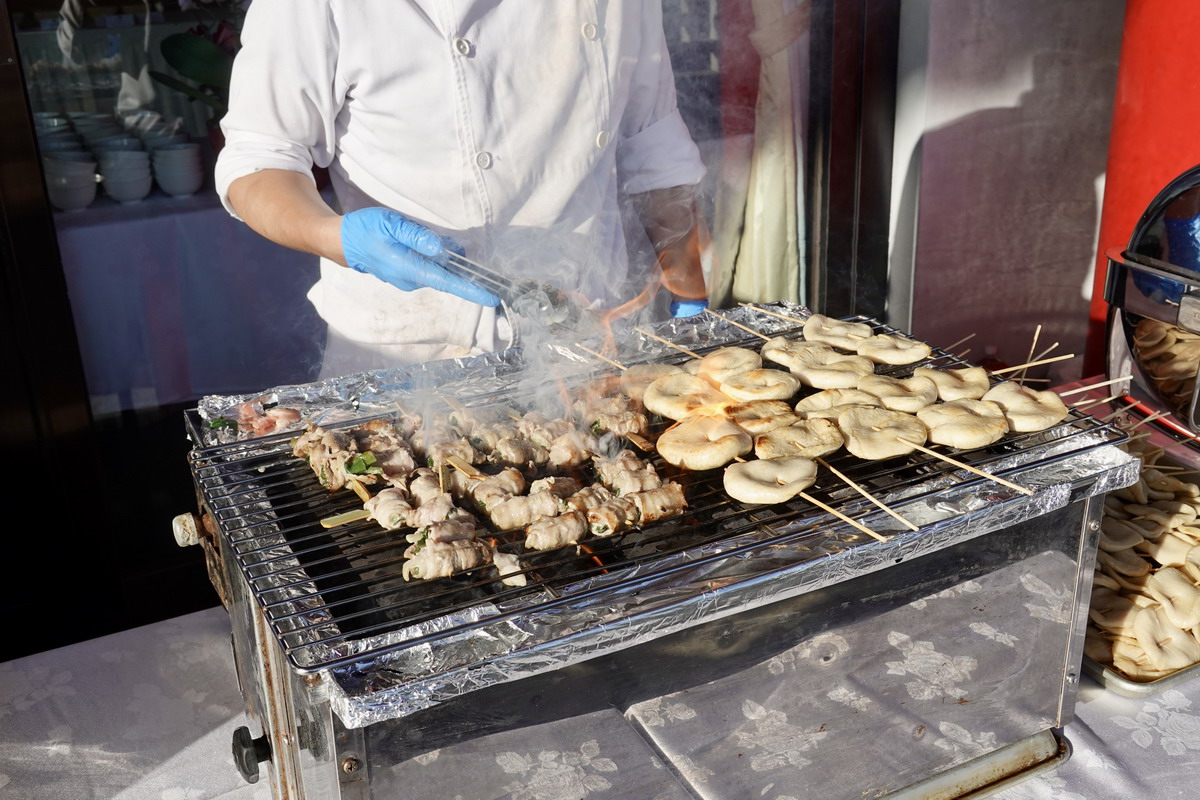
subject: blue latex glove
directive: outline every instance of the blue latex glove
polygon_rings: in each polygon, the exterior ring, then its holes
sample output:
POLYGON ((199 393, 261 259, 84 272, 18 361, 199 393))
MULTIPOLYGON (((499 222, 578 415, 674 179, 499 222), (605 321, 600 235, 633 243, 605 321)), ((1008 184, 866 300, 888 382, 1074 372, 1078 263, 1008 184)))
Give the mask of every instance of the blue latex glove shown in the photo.
POLYGON ((707 300, 685 300, 672 302, 669 307, 672 317, 677 318, 681 318, 693 316, 702 313, 708 306, 707 300))
POLYGON ((451 250, 462 253, 457 244, 389 209, 373 207, 351 212, 343 217, 340 230, 343 250, 348 266, 357 271, 371 275, 404 291, 427 287, 452 294, 483 306, 494 307, 500 303, 498 298, 480 287, 447 271, 441 266, 451 250))

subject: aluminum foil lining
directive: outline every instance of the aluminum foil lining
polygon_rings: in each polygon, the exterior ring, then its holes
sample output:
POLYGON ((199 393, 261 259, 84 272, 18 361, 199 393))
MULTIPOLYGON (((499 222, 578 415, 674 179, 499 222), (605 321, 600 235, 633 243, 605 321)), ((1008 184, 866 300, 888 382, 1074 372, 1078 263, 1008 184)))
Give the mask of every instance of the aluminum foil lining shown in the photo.
POLYGON ((695 352, 759 340, 758 336, 737 325, 744 325, 767 336, 798 332, 812 311, 797 304, 782 302, 760 305, 771 313, 740 307, 683 319, 674 319, 639 327, 678 346, 672 347, 631 328, 614 328, 611 345, 596 337, 573 342, 560 338, 466 358, 448 359, 385 370, 370 371, 311 383, 276 387, 253 394, 205 396, 196 408, 206 426, 198 432, 197 446, 208 447, 305 428, 305 420, 320 425, 394 411, 398 402, 448 395, 467 405, 485 401, 489 394, 511 391, 514 385, 528 380, 532 396, 544 395, 551 400, 558 389, 554 381, 546 381, 547 373, 569 383, 599 374, 615 372, 617 368, 586 351, 601 353, 625 367, 645 363, 681 363, 692 358, 679 347, 695 352), (253 427, 267 408, 296 408, 302 421, 288 427, 253 427))
POLYGON ((1023 471, 1019 480, 1036 493, 1029 497, 1000 486, 982 492, 976 485, 951 488, 903 507, 905 515, 922 529, 909 532, 883 512, 862 521, 888 538, 887 542, 866 541, 849 527, 839 525, 816 535, 806 528, 792 535, 778 529, 729 540, 620 573, 621 586, 604 591, 612 576, 598 576, 577 588, 598 590, 583 600, 527 610, 491 605, 497 615, 520 611, 463 634, 422 643, 357 667, 329 670, 326 692, 343 725, 355 728, 409 715, 475 690, 536 675, 640 644, 695 625, 882 570, 901 560, 922 556, 1137 482, 1141 462, 1114 445, 1101 446, 1023 471))

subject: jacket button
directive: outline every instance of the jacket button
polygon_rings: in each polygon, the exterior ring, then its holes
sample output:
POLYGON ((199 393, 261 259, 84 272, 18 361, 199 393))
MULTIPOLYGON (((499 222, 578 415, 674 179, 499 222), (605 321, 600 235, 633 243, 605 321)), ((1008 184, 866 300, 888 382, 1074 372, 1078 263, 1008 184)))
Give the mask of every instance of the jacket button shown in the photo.
POLYGON ((609 133, 605 131, 601 131, 597 134, 595 142, 597 148, 602 149, 608 146, 611 139, 611 137, 609 133))
POLYGON ((582 35, 589 40, 597 40, 599 33, 598 27, 593 22, 585 22, 581 29, 582 35))
POLYGON ((475 162, 480 169, 488 169, 492 164, 493 159, 491 154, 487 152, 479 152, 475 158, 475 162))
POLYGON ((471 55, 473 47, 471 42, 468 40, 462 37, 454 39, 453 44, 455 51, 461 56, 467 57, 471 55))

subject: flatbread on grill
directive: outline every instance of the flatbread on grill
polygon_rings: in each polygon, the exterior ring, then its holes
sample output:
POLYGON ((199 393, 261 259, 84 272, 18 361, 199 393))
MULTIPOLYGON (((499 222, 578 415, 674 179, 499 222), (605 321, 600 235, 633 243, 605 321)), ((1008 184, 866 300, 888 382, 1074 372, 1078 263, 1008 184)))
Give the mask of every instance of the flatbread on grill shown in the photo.
POLYGON ((658 452, 668 463, 691 470, 703 470, 721 467, 750 452, 753 446, 753 439, 748 433, 723 416, 697 416, 686 419, 664 432, 657 441, 658 452))
POLYGON ((919 377, 903 379, 882 375, 869 374, 860 379, 856 386, 859 390, 878 397, 882 405, 888 409, 912 414, 936 401, 938 396, 936 385, 929 378, 919 377))
POLYGON ((732 404, 732 399, 720 393, 702 378, 685 373, 673 373, 656 379, 647 385, 643 397, 643 402, 647 410, 673 420, 681 420, 698 409, 706 407, 719 407, 732 404))
POLYGON ((929 405, 916 411, 918 419, 928 427, 928 437, 930 441, 958 449, 969 449, 983 447, 1000 440, 1008 432, 1008 424, 1003 412, 998 405, 985 401, 965 399, 929 405))
POLYGON ((892 365, 906 365, 918 362, 928 357, 932 351, 930 347, 924 343, 905 337, 893 334, 879 334, 857 341, 856 352, 876 363, 892 365))
POLYGON ((1017 432, 1030 432, 1043 430, 1060 422, 1069 415, 1069 410, 1055 392, 1048 390, 1041 391, 1027 388, 1013 381, 1007 381, 992 388, 983 396, 983 400, 995 402, 1003 409, 1011 430, 1017 432))
POLYGON ((851 388, 845 389, 829 389, 817 392, 801 399, 795 405, 795 411, 802 413, 824 410, 845 406, 873 406, 882 407, 882 402, 878 397, 867 392, 851 388))
POLYGON ((862 407, 846 410, 839 415, 837 425, 845 440, 846 449, 857 457, 870 460, 880 460, 908 454, 916 448, 910 442, 923 445, 926 441, 927 431, 924 424, 913 415, 880 408, 862 407))
POLYGON ((939 399, 947 402, 962 399, 982 399, 991 386, 987 371, 980 367, 955 368, 951 369, 938 369, 926 367, 918 367, 913 372, 914 377, 923 377, 931 379, 937 388, 939 399))
POLYGON ((724 394, 736 400, 744 402, 755 400, 778 400, 789 399, 802 387, 799 378, 783 370, 767 368, 758 368, 732 375, 720 383, 718 388, 724 394))
POLYGON ((666 375, 682 373, 684 369, 676 365, 666 364, 642 364, 630 366, 622 372, 619 378, 619 383, 622 390, 626 395, 635 400, 641 402, 647 386, 655 380, 666 375))
POLYGON ((747 348, 737 347, 721 347, 702 357, 697 368, 697 375, 716 387, 733 376, 762 368, 762 357, 756 352, 747 348))
POLYGON ((826 419, 811 419, 800 421, 790 426, 776 428, 755 438, 754 445, 754 453, 761 459, 789 458, 794 457, 815 458, 835 452, 843 446, 844 439, 835 421, 826 419))
POLYGON ((830 347, 818 346, 804 350, 796 351, 787 368, 806 385, 817 389, 854 388, 863 377, 873 374, 874 364, 862 356, 842 354, 830 347))
POLYGON ((804 323, 803 330, 804 339, 811 342, 819 342, 855 353, 860 344, 874 336, 871 326, 864 323, 853 323, 835 319, 821 314, 814 314, 804 323))
POLYGON ((731 498, 747 503, 770 504, 785 502, 813 484, 817 473, 816 463, 807 458, 791 457, 771 459, 757 459, 729 465, 724 471, 723 486, 731 498))

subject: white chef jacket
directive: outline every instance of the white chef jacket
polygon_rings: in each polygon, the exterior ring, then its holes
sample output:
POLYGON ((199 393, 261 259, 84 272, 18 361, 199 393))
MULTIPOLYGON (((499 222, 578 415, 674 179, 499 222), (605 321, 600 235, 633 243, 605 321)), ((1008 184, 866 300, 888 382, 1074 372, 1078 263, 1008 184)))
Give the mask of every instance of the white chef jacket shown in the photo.
MULTIPOLYGON (((226 192, 234 179, 261 169, 287 169, 311 176, 311 165, 328 166, 340 211, 384 205, 460 241, 470 256, 506 273, 549 280, 606 304, 618 298, 603 296, 625 278, 627 256, 618 198, 622 194, 698 183, 705 170, 679 112, 658 0, 256 0, 249 8, 233 73, 229 111, 220 123, 226 140, 215 169, 217 190, 232 215, 226 192)), ((428 288, 407 292, 328 261, 308 296, 335 334, 354 342, 383 346, 410 363, 497 348, 497 312, 428 288)))

